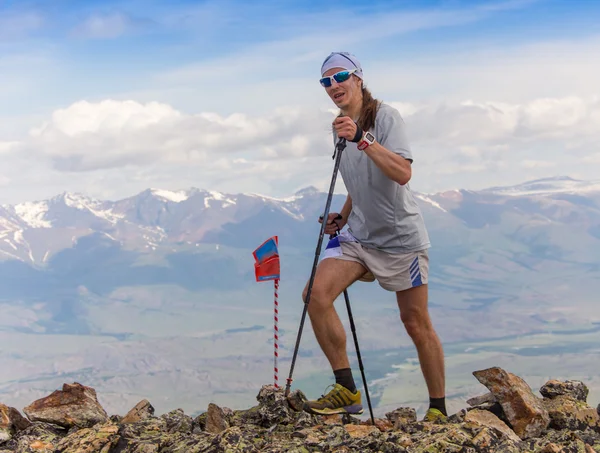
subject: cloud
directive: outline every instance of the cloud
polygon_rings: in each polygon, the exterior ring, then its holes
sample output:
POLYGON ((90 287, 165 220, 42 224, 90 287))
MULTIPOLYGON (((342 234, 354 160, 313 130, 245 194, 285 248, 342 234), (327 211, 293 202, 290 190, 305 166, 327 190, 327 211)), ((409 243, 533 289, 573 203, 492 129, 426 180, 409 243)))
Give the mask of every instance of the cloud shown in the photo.
POLYGON ((133 17, 123 12, 115 12, 108 14, 93 14, 80 24, 73 29, 72 35, 79 38, 94 39, 112 39, 117 38, 131 31, 138 29, 150 23, 150 21, 143 19, 133 17))
MULTIPOLYGON (((56 111, 41 125, 31 130, 28 138, 17 145, 13 142, 0 144, 0 151, 11 150, 12 155, 35 156, 37 164, 50 163, 52 174, 59 178, 61 173, 70 172, 71 183, 100 185, 104 183, 111 185, 110 190, 143 190, 145 185, 172 187, 173 182, 227 191, 256 191, 274 195, 285 195, 285 191, 313 184, 326 190, 332 168, 333 143, 329 128, 334 111, 315 108, 276 109, 264 115, 232 114, 225 116, 210 112, 184 113, 165 103, 106 100, 95 103, 81 101, 56 111)), ((504 174, 519 181, 533 177, 544 177, 549 169, 576 172, 580 161, 587 159, 591 165, 586 169, 592 173, 600 135, 600 102, 598 98, 565 97, 538 99, 520 104, 469 101, 439 104, 392 103, 403 115, 414 156, 415 180, 421 190, 438 189, 466 176, 472 184, 487 186, 490 180, 504 174)))
POLYGON ((3 41, 8 41, 27 36, 30 33, 36 31, 42 27, 44 23, 43 17, 39 14, 35 12, 11 13, 0 15, 0 43, 3 41))
POLYGON ((0 155, 5 154, 7 154, 18 147, 20 143, 16 141, 8 142, 4 142, 0 141, 0 155))
POLYGON ((189 163, 204 164, 214 161, 215 156, 255 152, 254 158, 286 158, 308 155, 327 140, 326 131, 332 117, 332 113, 298 109, 277 109, 269 115, 252 117, 239 113, 223 116, 208 111, 192 115, 182 113, 165 104, 154 102, 144 104, 133 101, 107 100, 95 103, 80 101, 66 108, 55 111, 49 120, 31 130, 29 139, 22 144, 24 148, 50 158, 57 169, 67 171, 84 171, 133 165, 146 165, 158 161, 185 164, 189 163))
POLYGON ((557 166, 557 163, 555 162, 539 160, 523 160, 525 161, 521 162, 521 166, 525 168, 552 168, 557 166))
POLYGON ((401 112, 408 111, 407 117, 411 125, 411 135, 415 141, 424 143, 433 142, 464 146, 476 143, 486 143, 492 145, 505 144, 509 141, 520 142, 525 145, 533 141, 550 139, 575 140, 598 139, 600 123, 600 97, 582 98, 570 96, 562 98, 542 98, 519 104, 495 102, 485 102, 481 103, 469 101, 456 104, 428 105, 394 104, 401 112))

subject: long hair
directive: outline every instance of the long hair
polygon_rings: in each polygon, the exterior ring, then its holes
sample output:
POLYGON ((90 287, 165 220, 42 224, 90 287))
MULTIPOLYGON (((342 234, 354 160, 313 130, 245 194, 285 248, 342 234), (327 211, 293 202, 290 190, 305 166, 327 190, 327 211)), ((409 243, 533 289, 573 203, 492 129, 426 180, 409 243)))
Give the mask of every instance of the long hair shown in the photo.
POLYGON ((370 129, 374 126, 377 112, 380 104, 380 100, 374 99, 369 89, 364 86, 364 83, 362 86, 362 104, 360 114, 357 123, 364 132, 370 129))
MULTIPOLYGON (((357 123, 362 130, 366 131, 370 129, 374 126, 377 112, 381 101, 373 98, 372 94, 369 89, 365 87, 363 82, 361 86, 362 92, 362 104, 357 123)), ((342 116, 342 112, 338 112, 338 116, 342 116)))

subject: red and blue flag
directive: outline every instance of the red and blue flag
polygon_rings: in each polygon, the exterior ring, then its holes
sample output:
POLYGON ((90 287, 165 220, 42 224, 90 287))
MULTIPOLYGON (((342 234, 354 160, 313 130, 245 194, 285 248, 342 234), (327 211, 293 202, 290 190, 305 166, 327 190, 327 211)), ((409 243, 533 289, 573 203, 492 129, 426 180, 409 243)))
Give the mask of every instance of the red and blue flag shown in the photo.
POLYGON ((280 266, 278 246, 278 236, 273 236, 261 244, 253 253, 255 261, 255 276, 257 281, 280 280, 280 266))

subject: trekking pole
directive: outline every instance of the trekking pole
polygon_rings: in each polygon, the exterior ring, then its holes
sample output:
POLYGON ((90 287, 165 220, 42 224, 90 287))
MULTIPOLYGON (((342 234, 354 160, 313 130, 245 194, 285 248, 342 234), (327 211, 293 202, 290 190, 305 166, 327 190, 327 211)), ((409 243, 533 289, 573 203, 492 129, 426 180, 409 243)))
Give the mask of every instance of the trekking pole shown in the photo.
POLYGON ((336 146, 333 157, 335 160, 334 168, 324 213, 317 245, 316 247, 314 260, 308 287, 302 315, 295 346, 289 374, 286 385, 285 396, 289 396, 293 373, 297 356, 303 328, 311 295, 313 283, 315 278, 316 270, 321 250, 324 234, 334 190, 340 163, 342 151, 346 148, 346 140, 341 137, 336 146))
MULTIPOLYGON (((366 379, 358 342, 356 330, 352 313, 349 298, 347 288, 344 291, 344 296, 348 313, 351 328, 353 336, 358 360, 364 386, 369 409, 373 426, 375 426, 375 422, 370 398, 366 379)), ((337 231, 336 234, 331 236, 333 237, 337 235, 337 231)))

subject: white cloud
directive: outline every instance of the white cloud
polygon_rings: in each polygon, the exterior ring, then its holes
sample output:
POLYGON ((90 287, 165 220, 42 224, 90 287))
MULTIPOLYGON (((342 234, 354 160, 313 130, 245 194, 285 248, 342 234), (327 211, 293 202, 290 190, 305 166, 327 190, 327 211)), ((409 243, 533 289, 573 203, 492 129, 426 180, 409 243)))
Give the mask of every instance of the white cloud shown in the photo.
POLYGON ((115 12, 107 15, 95 14, 90 16, 73 30, 73 35, 80 38, 101 39, 114 39, 132 30, 146 22, 139 19, 134 18, 122 12, 115 12))
POLYGON ((4 142, 0 141, 0 155, 2 154, 6 154, 17 148, 19 146, 19 142, 15 141, 9 142, 4 142))
POLYGON ((0 18, 0 42, 17 38, 24 36, 31 32, 40 29, 44 22, 42 16, 34 12, 23 12, 25 13, 11 14, 3 14, 0 18))
MULTIPOLYGON (((23 158, 16 171, 23 176, 19 183, 26 185, 33 182, 62 190, 77 190, 100 196, 116 198, 140 191, 150 186, 170 189, 191 186, 234 192, 247 191, 283 196, 298 188, 311 184, 327 190, 331 174, 333 145, 329 129, 334 110, 304 109, 276 109, 266 115, 233 114, 224 116, 209 112, 183 113, 166 104, 107 100, 96 103, 81 101, 56 111, 41 125, 32 129, 29 137, 18 145, 14 142, 0 143, 0 151, 9 151, 13 159, 23 158), (60 182, 65 172, 70 172, 68 183, 60 182), (24 162, 36 155, 34 166, 24 162)), ((581 161, 588 161, 587 171, 594 174, 600 136, 600 103, 598 98, 565 97, 537 99, 523 104, 462 102, 437 105, 425 104, 391 103, 402 111, 415 158, 413 186, 418 190, 429 191, 442 190, 449 186, 487 186, 498 178, 517 182, 535 177, 544 177, 549 169, 572 175, 580 171, 581 161)))
POLYGON ((530 160, 528 159, 521 162, 521 166, 525 168, 549 168, 556 167, 557 163, 555 162, 539 160, 530 160))
MULTIPOLYGON (((519 104, 492 102, 479 103, 468 101, 457 104, 429 105, 417 106, 409 104, 407 111, 411 113, 404 115, 411 126, 411 136, 416 141, 426 143, 430 141, 463 146, 475 143, 502 144, 508 140, 520 141, 525 145, 533 140, 550 139, 573 140, 598 139, 600 123, 600 97, 582 98, 571 96, 563 98, 545 98, 519 104)), ((393 104, 402 111, 404 106, 393 104)))
MULTIPOLYGON (((206 164, 214 162, 216 156, 242 155, 249 152, 252 159, 297 158, 319 154, 332 146, 329 128, 332 112, 313 109, 277 109, 264 116, 236 113, 226 116, 208 112, 185 114, 168 105, 154 102, 143 104, 133 101, 106 100, 96 103, 81 101, 54 112, 49 120, 32 130, 29 139, 22 145, 27 149, 51 158, 57 170, 86 171, 130 165, 145 165, 155 162, 206 164)), ((438 105, 392 104, 401 110, 407 124, 409 137, 416 148, 431 149, 425 157, 435 159, 450 152, 461 162, 475 162, 495 159, 497 155, 526 152, 532 145, 552 140, 565 151, 581 152, 600 139, 600 99, 569 97, 560 99, 540 99, 522 104, 468 102, 438 105)), ((15 148, 15 142, 0 145, 0 151, 15 148)), ((534 155, 528 160, 537 161, 534 155)))
POLYGON ((315 145, 324 143, 330 113, 313 110, 307 111, 300 109, 277 109, 267 116, 249 116, 245 114, 235 113, 225 117, 214 113, 206 112, 190 115, 181 113, 168 105, 154 102, 143 104, 132 101, 105 100, 97 103, 81 101, 54 112, 49 120, 31 131, 30 138, 22 144, 23 148, 51 158, 56 169, 68 171, 87 171, 104 168, 112 168, 130 165, 145 165, 158 161, 185 164, 206 164, 214 161, 215 156, 256 152, 255 158, 260 158, 260 152, 266 152, 265 157, 289 158, 315 153, 315 145))
MULTIPOLYGON (((45 121, 30 122, 30 136, 23 138, 14 133, 10 117, 0 125, 0 151, 3 155, 3 175, 21 174, 20 180, 12 179, 3 194, 27 194, 71 190, 89 191, 99 196, 118 197, 150 186, 176 188, 193 185, 227 191, 255 191, 277 196, 311 183, 326 190, 332 171, 332 141, 329 133, 330 101, 317 82, 320 61, 333 49, 348 49, 356 53, 364 64, 367 83, 377 97, 393 103, 404 115, 415 157, 413 188, 432 191, 455 187, 471 188, 517 182, 554 173, 598 177, 600 115, 597 78, 600 60, 588 57, 600 53, 600 36, 591 36, 538 43, 504 42, 500 46, 482 41, 438 43, 444 51, 422 51, 393 54, 372 52, 376 45, 393 34, 452 26, 490 17, 497 9, 525 7, 530 1, 508 2, 461 9, 443 9, 371 15, 370 26, 350 35, 320 26, 330 21, 329 13, 285 18, 250 45, 244 45, 235 53, 213 53, 216 57, 200 58, 194 63, 171 67, 166 65, 153 76, 128 73, 78 79, 72 91, 51 98, 51 106, 60 103, 68 107, 45 114, 45 121), (285 29, 288 40, 269 41, 285 29), (95 102, 71 100, 84 98, 109 100, 95 102), (126 91, 131 80, 138 91, 126 91)), ((49 104, 39 104, 58 81, 69 91, 67 67, 52 74, 52 61, 21 60, 1 58, 0 66, 0 110, 13 99, 23 118, 33 110, 27 103, 35 103, 36 116, 49 104)), ((214 2, 190 15, 166 12, 162 25, 192 27, 206 17, 232 26, 231 18, 214 2)), ((117 14, 88 21, 90 36, 107 37, 126 32, 128 18, 117 14)), ((340 30, 364 19, 341 12, 340 30)), ((185 44, 177 43, 178 53, 188 49, 185 44)))

